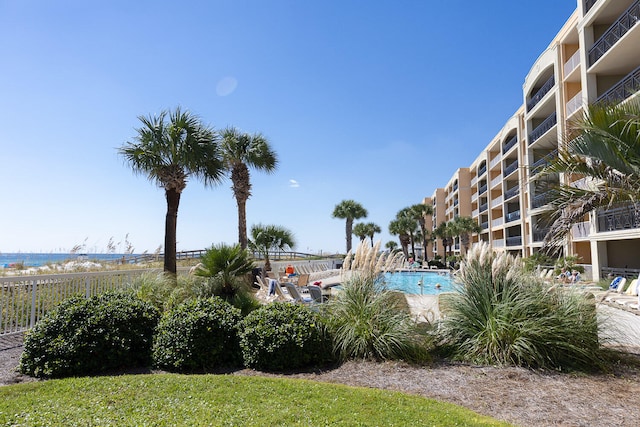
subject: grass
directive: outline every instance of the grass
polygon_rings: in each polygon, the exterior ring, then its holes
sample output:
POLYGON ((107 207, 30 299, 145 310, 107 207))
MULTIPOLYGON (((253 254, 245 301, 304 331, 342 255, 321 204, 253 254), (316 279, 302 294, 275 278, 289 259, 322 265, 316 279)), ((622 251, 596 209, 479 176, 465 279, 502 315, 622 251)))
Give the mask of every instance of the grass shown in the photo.
POLYGON ((360 426, 369 425, 392 426, 423 425, 454 426, 504 426, 509 425, 458 406, 412 395, 375 389, 349 387, 303 380, 234 376, 157 374, 75 378, 0 387, 0 425, 99 425, 103 426, 144 425, 164 426, 177 425, 241 425, 245 426, 280 425, 339 425, 360 426))

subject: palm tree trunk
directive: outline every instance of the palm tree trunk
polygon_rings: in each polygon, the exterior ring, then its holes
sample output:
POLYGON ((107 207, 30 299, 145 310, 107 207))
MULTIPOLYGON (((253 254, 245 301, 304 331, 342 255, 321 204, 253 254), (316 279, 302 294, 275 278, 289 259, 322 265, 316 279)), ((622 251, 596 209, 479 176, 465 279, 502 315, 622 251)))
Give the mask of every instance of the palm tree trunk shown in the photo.
POLYGON ((346 221, 346 249, 348 253, 351 250, 352 246, 352 235, 353 219, 351 218, 347 218, 346 221))
POLYGON ((246 199, 237 198, 238 214, 238 228, 239 244, 242 249, 247 249, 247 241, 246 210, 246 199))
POLYGON ((414 258, 416 258, 415 252, 415 248, 414 239, 413 233, 412 233, 408 236, 410 236, 410 240, 412 253, 411 256, 414 258))
POLYGON ((167 189, 165 192, 167 203, 167 210, 165 224, 165 238, 164 271, 172 274, 175 276, 177 272, 176 259, 176 241, 177 219, 178 209, 181 195, 176 189, 167 189))

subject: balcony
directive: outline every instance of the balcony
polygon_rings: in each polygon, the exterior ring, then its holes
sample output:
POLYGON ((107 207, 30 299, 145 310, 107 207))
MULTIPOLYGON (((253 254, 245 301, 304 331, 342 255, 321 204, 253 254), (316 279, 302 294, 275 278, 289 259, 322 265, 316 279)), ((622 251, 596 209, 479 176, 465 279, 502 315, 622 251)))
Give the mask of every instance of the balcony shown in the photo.
POLYGON ((593 6, 598 0, 585 0, 584 5, 584 14, 586 14, 593 6))
POLYGON ((551 152, 543 157, 536 161, 530 166, 531 174, 537 174, 553 160, 557 157, 558 151, 557 149, 551 152))
POLYGON ((553 74, 543 85, 527 102, 527 112, 531 111, 544 97, 555 85, 555 78, 553 74))
POLYGON ((492 243, 492 246, 495 248, 504 247, 505 245, 505 240, 503 239, 494 239, 492 243))
POLYGON ((597 212, 597 232, 603 232, 640 228, 640 204, 631 204, 629 205, 597 212))
POLYGON ((590 233, 590 223, 589 221, 585 221, 577 224, 572 225, 572 230, 571 232, 574 239, 586 238, 589 237, 590 233))
POLYGON ((454 208, 456 205, 457 207, 459 203, 459 199, 455 199, 453 203, 454 208))
POLYGON ((512 236, 506 238, 506 246, 520 246, 522 243, 522 236, 512 236))
POLYGON ((580 91, 570 100, 566 103, 566 113, 567 117, 568 117, 574 114, 582 105, 582 92, 580 91))
POLYGON ((478 170, 477 175, 478 177, 482 176, 487 170, 487 168, 486 163, 478 170))
POLYGON ((474 218, 478 217, 480 212, 479 213, 479 209, 475 209, 472 213, 472 218, 474 218))
POLYGON ((488 203, 484 203, 479 206, 479 212, 481 213, 487 211, 488 207, 488 203))
POLYGON ((476 184, 478 180, 478 176, 477 176, 473 178, 472 177, 470 184, 472 188, 475 184, 476 184))
POLYGON ((510 139, 510 140, 504 144, 503 148, 502 153, 505 154, 517 143, 517 134, 510 139))
POLYGON ((484 194, 487 190, 487 186, 488 185, 484 184, 480 186, 478 190, 478 194, 480 195, 484 194))
POLYGON ((506 177, 512 173, 517 170, 518 166, 518 161, 517 159, 511 163, 507 166, 505 168, 503 172, 503 176, 506 177))
POLYGON ((490 183, 490 187, 493 188, 502 182, 502 176, 497 176, 496 178, 492 179, 490 183))
POLYGON ((458 184, 457 182, 453 185, 452 192, 454 192, 458 190, 458 184))
POLYGON ((504 192, 504 200, 508 200, 518 195, 519 193, 519 188, 517 185, 513 187, 504 192))
POLYGON ((498 196, 498 197, 492 200, 491 203, 491 208, 494 208, 500 205, 503 201, 503 196, 498 196))
POLYGON ((480 224, 481 229, 484 230, 488 229, 489 225, 488 221, 485 221, 480 224))
POLYGON ((472 203, 476 201, 477 201, 478 197, 478 193, 474 193, 471 197, 471 201, 472 203))
POLYGON ((501 161, 502 157, 502 156, 499 152, 498 154, 495 158, 490 161, 490 169, 492 169, 501 161))
POLYGON ((536 209, 546 205, 547 204, 551 201, 551 193, 549 192, 543 192, 545 193, 538 194, 532 197, 531 203, 532 209, 536 209))
POLYGON ((580 65, 580 50, 577 50, 572 56, 564 65, 564 76, 567 76, 580 65))
POLYGON ((505 215, 505 223, 508 223, 514 221, 519 220, 521 216, 520 214, 520 210, 518 210, 513 212, 507 213, 505 215))
POLYGON ((533 231, 533 241, 536 242, 540 242, 544 241, 545 236, 547 235, 550 229, 551 228, 540 228, 542 229, 537 229, 533 231))
POLYGON ((595 43, 589 51, 588 55, 589 59, 589 66, 593 65, 612 47, 638 22, 640 14, 640 0, 637 0, 624 12, 595 43))
POLYGON ((502 218, 498 218, 494 220, 492 220, 492 227, 498 227, 504 224, 504 219, 502 218))
POLYGON ((597 102, 608 103, 618 103, 628 98, 638 91, 640 91, 640 67, 638 67, 619 82, 604 93, 597 99, 597 102))
POLYGON ((557 119, 555 111, 549 116, 529 134, 529 145, 533 144, 537 140, 557 124, 557 119))

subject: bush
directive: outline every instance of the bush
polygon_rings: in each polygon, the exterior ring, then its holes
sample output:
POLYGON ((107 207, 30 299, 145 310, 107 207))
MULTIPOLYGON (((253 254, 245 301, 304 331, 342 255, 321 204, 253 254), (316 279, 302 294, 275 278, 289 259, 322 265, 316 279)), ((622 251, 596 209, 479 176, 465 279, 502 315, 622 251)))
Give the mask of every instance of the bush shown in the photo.
POLYGON ((153 334, 159 318, 159 312, 151 305, 138 299, 131 294, 110 292, 87 299, 79 297, 72 298, 64 302, 38 322, 26 335, 19 370, 24 374, 37 377, 64 377, 97 373, 112 369, 150 366, 153 334))
POLYGON ((159 273, 144 273, 134 278, 131 283, 127 284, 128 288, 132 291, 135 296, 142 300, 150 303, 160 311, 164 311, 167 307, 168 302, 172 293, 176 287, 175 282, 175 278, 163 272, 159 273))
POLYGON ((343 286, 342 292, 330 300, 327 306, 327 322, 334 340, 334 351, 341 360, 356 358, 379 360, 402 359, 409 361, 424 361, 427 357, 428 340, 426 335, 422 333, 415 321, 410 316, 405 296, 399 299, 397 293, 386 289, 383 282, 379 281, 374 274, 370 274, 366 273, 355 273, 343 286))
POLYGON ((286 303, 272 303, 255 310, 244 319, 240 336, 240 343, 244 362, 247 367, 266 370, 283 370, 318 365, 331 360, 331 341, 328 337, 323 324, 318 314, 301 305, 286 303))
POLYGON ((208 370, 220 367, 233 367, 241 364, 241 356, 237 329, 242 319, 239 310, 217 297, 212 298, 187 301, 166 314, 161 320, 158 326, 153 348, 154 365, 171 371, 183 371, 208 370))
POLYGON ((441 327, 442 336, 452 356, 456 359, 485 364, 513 365, 535 368, 594 370, 604 366, 604 354, 598 342, 598 324, 594 302, 583 294, 552 288, 524 272, 520 261, 507 254, 494 254, 486 244, 473 246, 463 263, 458 278, 461 282, 460 292, 449 295, 447 315, 441 327))

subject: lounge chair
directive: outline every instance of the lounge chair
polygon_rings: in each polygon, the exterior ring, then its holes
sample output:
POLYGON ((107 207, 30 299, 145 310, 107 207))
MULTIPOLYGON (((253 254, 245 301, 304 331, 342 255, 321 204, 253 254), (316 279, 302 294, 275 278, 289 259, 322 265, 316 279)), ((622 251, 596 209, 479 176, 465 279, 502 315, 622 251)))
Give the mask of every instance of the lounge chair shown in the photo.
POLYGON ((297 282, 297 286, 300 288, 302 287, 306 287, 309 281, 310 274, 304 273, 306 274, 301 274, 298 278, 297 282))
POLYGON ((309 304, 313 301, 311 297, 306 297, 302 295, 299 289, 295 284, 291 283, 285 283, 285 286, 289 292, 289 295, 293 298, 293 302, 298 303, 305 304, 309 304))
POLYGON ((548 269, 545 269, 541 270, 538 277, 542 279, 544 279, 546 276, 548 272, 548 269))
POLYGON ((638 302, 638 279, 632 280, 627 289, 622 295, 618 296, 613 296, 612 301, 618 304, 627 306, 625 305, 633 304, 638 302))
POLYGON ((308 285, 307 288, 312 299, 314 303, 323 303, 327 301, 327 297, 326 297, 322 294, 322 290, 320 286, 314 285, 308 285))
POLYGON ((612 294, 618 294, 618 296, 624 292, 626 282, 626 278, 622 277, 623 276, 619 276, 614 278, 610 284, 608 289, 606 291, 598 292, 593 293, 598 297, 600 297, 600 301, 609 301, 612 294))

